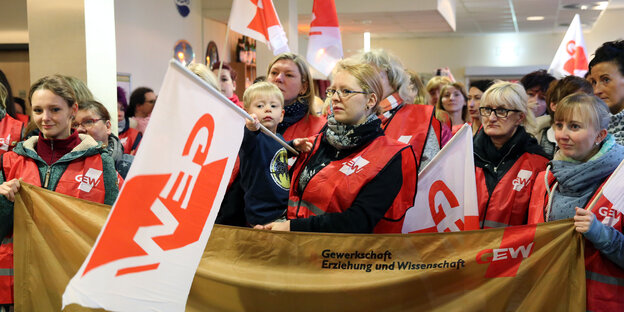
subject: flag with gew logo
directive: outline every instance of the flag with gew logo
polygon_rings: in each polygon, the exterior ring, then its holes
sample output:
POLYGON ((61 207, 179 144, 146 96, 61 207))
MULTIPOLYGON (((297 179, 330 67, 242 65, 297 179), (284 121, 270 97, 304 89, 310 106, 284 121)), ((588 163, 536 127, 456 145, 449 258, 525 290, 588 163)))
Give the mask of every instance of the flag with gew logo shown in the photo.
POLYGON ((461 231, 466 230, 478 229, 478 207, 473 152, 471 127, 465 124, 419 174, 417 193, 413 207, 407 210, 402 231, 404 233, 461 231))
POLYGON ((88 307, 119 311, 183 311, 195 272, 211 231, 229 180, 243 135, 244 119, 239 116, 226 98, 179 64, 172 61, 166 74, 156 107, 153 112, 139 151, 118 198, 94 246, 79 270, 69 283, 63 295, 63 307, 73 303, 88 307))

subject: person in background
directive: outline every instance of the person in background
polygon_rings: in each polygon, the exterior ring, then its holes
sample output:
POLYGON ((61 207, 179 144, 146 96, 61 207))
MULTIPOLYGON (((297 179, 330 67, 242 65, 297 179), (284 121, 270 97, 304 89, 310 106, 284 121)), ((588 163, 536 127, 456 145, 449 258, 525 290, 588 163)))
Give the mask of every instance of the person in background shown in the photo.
POLYGON ((253 82, 254 85, 256 83, 259 82, 267 81, 267 80, 266 76, 259 76, 255 78, 253 82))
POLYGON ((90 101, 94 100, 94 96, 88 87, 85 82, 75 77, 66 75, 61 76, 67 81, 74 91, 76 98, 78 103, 83 102, 90 101))
POLYGON ((481 127, 481 117, 479 113, 479 110, 481 98, 484 92, 493 84, 493 80, 478 80, 471 83, 468 94, 467 101, 468 110, 470 117, 473 135, 474 136, 481 127))
POLYGON ((467 101, 467 95, 463 84, 459 82, 454 82, 454 83, 443 86, 440 93, 440 97, 435 109, 447 112, 450 118, 452 133, 453 135, 470 119, 466 103, 467 101))
POLYGON ((615 138, 618 144, 624 145, 624 40, 618 40, 603 43, 594 53, 594 57, 589 64, 589 72, 588 79, 592 85, 594 90, 594 94, 604 101, 607 105, 612 115, 608 130, 615 138))
POLYGON ((79 103, 78 110, 71 127, 81 134, 87 134, 94 138, 97 142, 101 143, 108 153, 113 159, 115 163, 115 168, 120 175, 125 179, 135 156, 124 153, 124 147, 117 136, 112 134, 111 127, 110 115, 107 109, 100 103, 94 100, 79 103))
POLYGON ((139 87, 133 91, 130 97, 130 102, 124 114, 130 119, 130 127, 135 129, 144 134, 152 111, 156 102, 156 96, 152 89, 145 87, 139 87))
POLYGON ((117 97, 118 111, 117 109, 118 117, 118 135, 120 141, 124 148, 124 154, 135 155, 138 149, 140 142, 142 138, 142 133, 135 129, 130 127, 130 123, 129 118, 124 114, 128 106, 127 103, 124 89, 120 87, 117 87, 117 97))
POLYGON ((199 63, 190 63, 187 67, 187 68, 215 89, 220 91, 220 88, 219 83, 215 74, 209 70, 207 66, 203 64, 199 63))
POLYGON ((414 93, 414 99, 413 104, 424 105, 428 103, 428 94, 424 85, 421 78, 420 78, 419 74, 414 71, 406 70, 406 71, 410 78, 410 90, 413 95, 414 93))
POLYGON ((235 93, 237 87, 236 82, 237 72, 233 70, 229 64, 224 61, 222 66, 221 62, 217 62, 212 65, 212 71, 216 77, 219 73, 219 66, 221 66, 221 71, 220 76, 217 78, 220 88, 218 88, 228 99, 238 106, 242 108, 243 107, 238 97, 235 93))
POLYGON ((482 97, 479 110, 482 117, 483 131, 479 131, 474 137, 473 142, 476 181, 480 223, 481 228, 503 227, 526 224, 531 191, 537 174, 545 169, 549 159, 533 137, 526 132, 523 125, 531 124, 535 121, 532 112, 527 106, 527 95, 523 87, 516 83, 498 81, 485 91, 482 97))
MULTIPOLYGON (((28 98, 32 108, 32 119, 40 131, 39 135, 18 143, 12 151, 0 155, 0 216, 0 237, 12 236, 13 218, 13 203, 20 188, 20 180, 27 183, 81 199, 112 205, 116 199, 123 179, 117 173, 112 159, 91 136, 79 134, 71 129, 71 124, 78 110, 78 106, 73 89, 62 76, 54 75, 40 78, 31 86, 28 98), (85 179, 75 179, 79 175, 86 176, 93 183, 83 187, 85 179)), ((0 293, 10 297, 13 291, 5 289, 13 286, 13 278, 12 243, 0 245, 0 264, 2 271, 11 273, 0 276, 0 285, 5 288, 0 293)), ((0 302, 12 302, 12 298, 0 298, 0 302)))
POLYGON ((445 85, 452 83, 451 79, 446 76, 434 76, 427 82, 426 87, 427 92, 429 95, 429 105, 435 106, 438 102, 441 88, 445 85))
POLYGON ((532 110, 535 117, 543 116, 546 112, 547 104, 545 100, 545 95, 550 83, 556 79, 545 71, 547 70, 540 70, 529 73, 521 78, 521 83, 524 87, 528 96, 528 107, 532 110))
POLYGON ((553 81, 546 93, 547 110, 548 114, 536 118, 536 124, 535 128, 527 129, 528 132, 535 137, 544 150, 546 154, 552 158, 556 152, 557 146, 555 138, 555 132, 552 126, 553 122, 553 118, 557 105, 561 99, 573 93, 580 92, 591 95, 593 95, 593 90, 591 84, 584 79, 576 76, 567 76, 562 79, 553 81))
POLYGON ((27 125, 30 119, 29 115, 27 112, 25 100, 19 97, 15 97, 13 98, 17 120, 21 121, 24 125, 27 125))
POLYGON ((313 79, 308 66, 303 57, 293 53, 281 53, 272 60, 268 67, 267 76, 267 80, 277 86, 283 92, 285 113, 283 120, 278 126, 277 133, 281 134, 286 140, 292 140, 296 138, 309 137, 318 134, 326 123, 326 118, 321 116, 317 116, 313 106, 315 99, 315 93, 313 85, 313 79))
POLYGON ((19 120, 16 114, 16 113, 14 105, 9 105, 14 102, 14 98, 12 93, 12 89, 9 82, 7 78, 2 70, 0 70, 0 84, 2 84, 6 90, 6 98, 4 103, 5 107, 4 109, 5 113, 12 117, 13 119, 17 119, 19 120))
POLYGON ((10 110, 14 112, 14 105, 6 105, 9 97, 7 88, 0 82, 0 155, 13 149, 21 139, 24 126, 22 122, 10 116, 7 112, 10 110))
POLYGON ((312 152, 299 156, 293 168, 293 175, 288 208, 288 221, 259 225, 254 228, 283 231, 363 233, 400 233, 406 210, 413 205, 416 187, 416 161, 411 146, 393 140, 383 134, 380 121, 376 114, 378 105, 383 95, 382 81, 376 67, 351 60, 343 60, 338 62, 334 71, 332 83, 326 92, 332 103, 332 112, 328 117, 328 124, 319 135, 315 137, 312 152), (344 166, 347 162, 361 165, 357 171, 344 166))
POLYGON ((622 285, 610 282, 624 279, 624 236, 622 232, 622 214, 614 209, 613 204, 603 196, 600 191, 606 181, 624 158, 624 147, 616 143, 614 137, 606 131, 611 117, 607 105, 597 97, 581 93, 576 93, 563 98, 559 103, 554 114, 554 128, 557 143, 560 148, 546 170, 538 176, 532 192, 529 214, 529 224, 573 218, 576 231, 582 233, 585 239, 586 297, 588 311, 624 311, 624 299, 621 295, 622 285))
POLYGON ((423 169, 439 151, 441 146, 446 143, 445 139, 451 136, 449 128, 447 133, 440 122, 434 116, 435 108, 427 105, 417 105, 413 104, 415 94, 410 84, 410 78, 397 58, 382 50, 375 50, 352 57, 354 61, 371 65, 376 68, 379 73, 382 84, 382 93, 377 114, 381 121, 381 125, 385 135, 389 138, 411 145, 416 155, 419 170, 423 169))

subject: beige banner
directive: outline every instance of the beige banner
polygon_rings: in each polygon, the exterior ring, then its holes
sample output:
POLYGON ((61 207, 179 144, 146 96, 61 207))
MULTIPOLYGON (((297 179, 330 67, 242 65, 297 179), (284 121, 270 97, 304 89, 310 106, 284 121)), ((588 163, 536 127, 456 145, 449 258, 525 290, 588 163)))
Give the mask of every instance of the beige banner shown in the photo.
MULTIPOLYGON (((219 226, 215 226, 196 274, 187 303, 187 311, 517 311, 585 311, 585 280, 582 238, 574 229, 570 220, 540 225, 455 233, 394 235, 356 235, 297 233, 283 233, 219 226)), ((106 219, 110 207, 73 198, 22 183, 22 188, 15 202, 15 311, 59 311, 65 286, 82 264, 106 219)), ((83 311, 87 309, 72 305, 64 311, 83 311)))

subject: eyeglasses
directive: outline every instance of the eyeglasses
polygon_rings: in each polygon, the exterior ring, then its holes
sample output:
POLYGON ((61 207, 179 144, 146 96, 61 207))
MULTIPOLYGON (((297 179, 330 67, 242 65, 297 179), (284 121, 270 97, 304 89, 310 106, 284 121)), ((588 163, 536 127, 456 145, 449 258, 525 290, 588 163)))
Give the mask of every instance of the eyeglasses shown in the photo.
POLYGON ((79 123, 76 122, 72 124, 72 128, 77 128, 80 126, 87 129, 92 127, 97 121, 104 120, 101 118, 97 119, 87 119, 79 123))
POLYGON ((334 89, 327 89, 326 92, 326 96, 330 98, 336 93, 337 93, 339 97, 344 99, 349 97, 353 94, 369 94, 368 92, 362 91, 356 91, 345 89, 340 90, 334 89))
POLYGON ((505 118, 508 116, 509 112, 521 112, 518 110, 512 109, 498 108, 494 109, 489 107, 480 107, 479 110, 480 115, 484 117, 489 117, 493 111, 495 113, 496 117, 501 118, 505 118))

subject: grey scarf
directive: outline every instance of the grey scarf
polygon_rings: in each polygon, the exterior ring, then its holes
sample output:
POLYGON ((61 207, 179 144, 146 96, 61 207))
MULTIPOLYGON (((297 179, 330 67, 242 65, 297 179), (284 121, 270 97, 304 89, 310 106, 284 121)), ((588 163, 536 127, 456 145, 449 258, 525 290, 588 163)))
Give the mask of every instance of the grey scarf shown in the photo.
POLYGON ((365 136, 363 135, 370 132, 370 128, 379 128, 381 123, 379 119, 375 114, 371 114, 364 123, 357 125, 349 125, 343 124, 335 120, 334 115, 330 114, 327 120, 326 138, 328 143, 339 150, 349 149, 360 145, 365 136))
MULTIPOLYGON (((559 184, 553 194, 551 210, 548 221, 572 218, 575 214, 575 207, 585 207, 592 196, 609 175, 615 170, 624 157, 624 147, 612 142, 604 142, 600 152, 601 156, 583 163, 578 163, 562 160, 552 160, 552 172, 559 184)), ((610 135, 606 141, 614 139, 610 135)))

